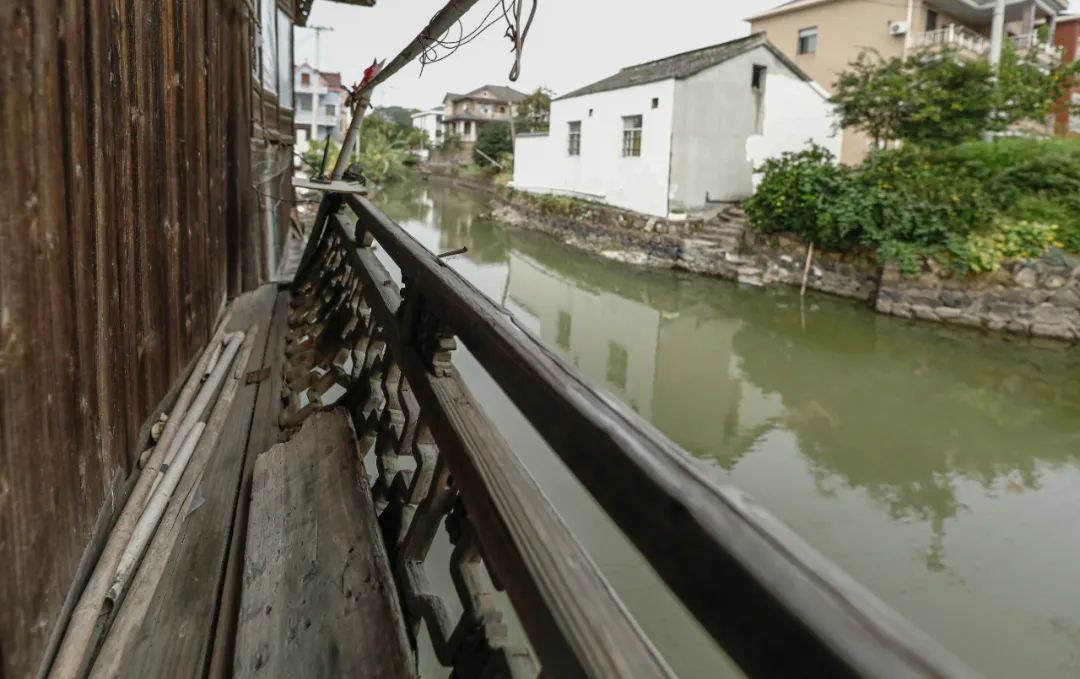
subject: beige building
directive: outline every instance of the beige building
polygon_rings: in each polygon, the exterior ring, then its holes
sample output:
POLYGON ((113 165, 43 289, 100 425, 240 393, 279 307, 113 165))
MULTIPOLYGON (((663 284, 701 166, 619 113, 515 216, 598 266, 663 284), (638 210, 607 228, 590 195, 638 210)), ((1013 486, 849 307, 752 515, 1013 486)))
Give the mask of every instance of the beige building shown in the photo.
MULTIPOLYGON (((1047 59, 1059 59, 1056 49, 1036 38, 1036 25, 1049 24, 1052 35, 1057 15, 1067 9, 1068 0, 1004 0, 1004 14, 995 22, 995 0, 899 0, 890 3, 878 0, 794 0, 748 18, 753 33, 764 32, 773 44, 831 93, 838 74, 865 49, 875 50, 886 58, 905 55, 912 50, 943 45, 951 46, 975 58, 996 58, 1004 41, 1009 39, 1021 50, 1035 49, 1047 59), (995 40, 995 23, 1001 28, 1001 40, 995 40)), ((859 163, 872 143, 866 135, 847 130, 843 136, 841 158, 845 163, 859 163)))
POLYGON ((509 122, 516 113, 517 104, 527 96, 511 87, 492 85, 486 85, 465 94, 446 93, 443 103, 442 122, 445 136, 455 135, 461 142, 461 147, 456 154, 466 163, 471 159, 474 146, 480 129, 485 125, 493 121, 509 122))

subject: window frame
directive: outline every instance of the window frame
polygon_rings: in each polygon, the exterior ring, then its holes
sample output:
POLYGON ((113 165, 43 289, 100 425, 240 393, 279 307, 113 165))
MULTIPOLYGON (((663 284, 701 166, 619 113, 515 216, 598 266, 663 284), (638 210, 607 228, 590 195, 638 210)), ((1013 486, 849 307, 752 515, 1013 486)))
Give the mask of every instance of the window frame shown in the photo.
POLYGON ((568 156, 575 157, 580 157, 581 131, 581 121, 568 121, 567 152, 568 156))
POLYGON ((768 70, 766 65, 758 64, 752 64, 752 72, 751 85, 752 89, 759 92, 764 90, 767 73, 768 70))
POLYGON ((814 26, 802 28, 798 30, 797 39, 797 54, 801 56, 804 55, 812 55, 817 53, 817 48, 819 33, 818 26, 814 26))
POLYGON ((639 114, 635 114, 622 117, 623 126, 622 133, 622 142, 621 153, 623 158, 637 157, 641 156, 643 130, 643 115, 639 114))

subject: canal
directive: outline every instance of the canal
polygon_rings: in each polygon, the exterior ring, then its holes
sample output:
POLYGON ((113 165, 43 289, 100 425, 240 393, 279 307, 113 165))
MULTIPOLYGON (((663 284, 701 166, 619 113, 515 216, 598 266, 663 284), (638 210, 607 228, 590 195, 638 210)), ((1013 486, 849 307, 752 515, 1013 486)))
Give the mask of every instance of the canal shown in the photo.
MULTIPOLYGON (((861 305, 815 294, 801 302, 790 290, 741 289, 732 283, 677 272, 644 270, 578 252, 545 235, 503 227, 488 218, 488 198, 447 184, 418 182, 385 189, 375 199, 379 206, 433 252, 469 247, 447 263, 695 456, 715 479, 740 487, 894 608, 989 677, 1080 677, 1080 350, 1020 343, 875 314, 861 305)), ((473 391, 679 676, 711 677, 739 675, 468 354, 460 350, 460 369, 473 391)), ((449 576, 431 573, 434 583, 450 588, 449 576)), ((430 670, 434 660, 422 657, 422 669, 430 670)))

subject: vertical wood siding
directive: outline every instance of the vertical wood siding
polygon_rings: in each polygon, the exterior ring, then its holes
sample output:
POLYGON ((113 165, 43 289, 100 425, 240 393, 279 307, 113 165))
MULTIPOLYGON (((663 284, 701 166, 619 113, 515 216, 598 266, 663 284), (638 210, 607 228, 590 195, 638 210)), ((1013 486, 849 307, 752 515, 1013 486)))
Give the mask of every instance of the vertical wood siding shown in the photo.
POLYGON ((107 525, 132 469, 138 430, 209 336, 224 299, 261 280, 261 272, 247 272, 242 262, 259 218, 250 180, 251 96, 251 29, 243 0, 2 0, 0 10, 0 677, 33 675, 47 652, 81 561, 89 554, 96 524, 107 525))

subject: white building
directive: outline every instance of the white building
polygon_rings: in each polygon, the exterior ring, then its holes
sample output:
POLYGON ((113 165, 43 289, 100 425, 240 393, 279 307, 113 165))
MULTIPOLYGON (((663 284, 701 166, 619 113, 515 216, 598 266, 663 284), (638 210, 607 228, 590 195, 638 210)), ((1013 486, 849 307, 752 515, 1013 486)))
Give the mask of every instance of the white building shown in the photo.
POLYGON ((634 211, 663 217, 705 210, 713 203, 738 200, 753 194, 756 169, 768 158, 802 148, 811 140, 839 154, 840 138, 834 129, 832 109, 825 92, 761 35, 757 35, 622 69, 614 75, 553 100, 549 134, 518 135, 515 147, 514 187, 527 191, 568 195, 599 201, 634 211))
POLYGON ((411 116, 413 127, 426 132, 429 146, 437 148, 441 145, 443 137, 443 120, 444 106, 439 106, 428 110, 415 112, 411 116))
POLYGON ((349 112, 345 102, 348 93, 342 85, 340 73, 318 71, 306 63, 294 68, 294 111, 295 147, 297 154, 307 152, 312 137, 322 142, 329 134, 337 143, 341 143, 349 123, 349 112))

